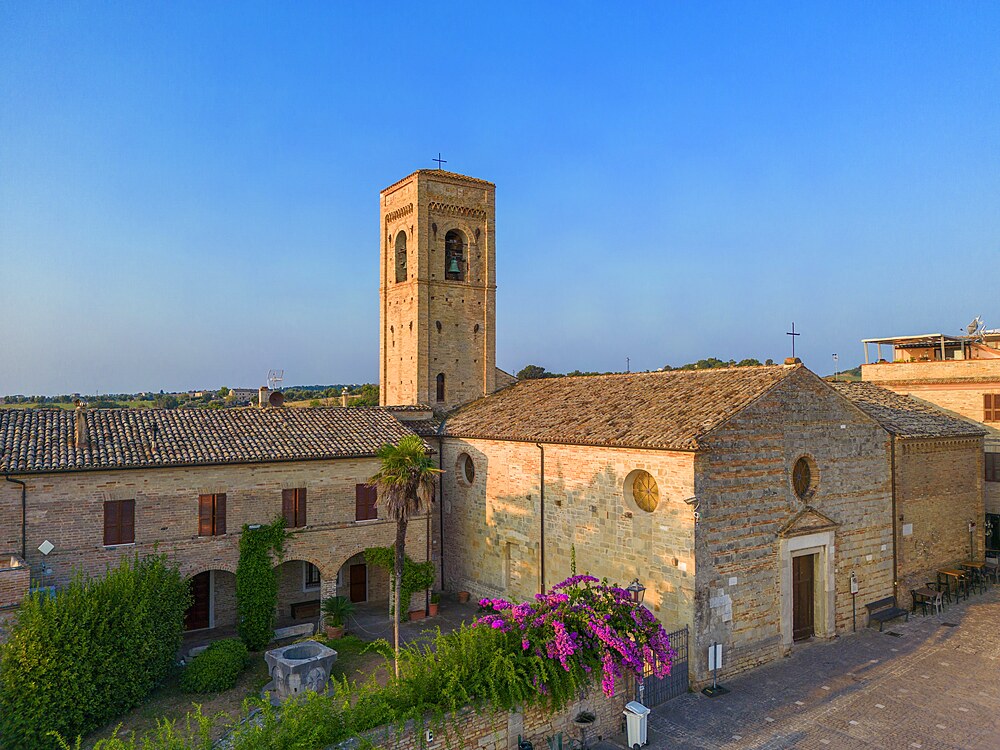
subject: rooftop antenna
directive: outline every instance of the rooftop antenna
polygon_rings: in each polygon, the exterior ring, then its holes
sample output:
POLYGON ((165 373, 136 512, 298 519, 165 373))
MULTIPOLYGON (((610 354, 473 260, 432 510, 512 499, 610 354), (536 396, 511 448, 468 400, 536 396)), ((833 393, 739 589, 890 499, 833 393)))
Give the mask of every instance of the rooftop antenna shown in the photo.
POLYGON ((268 385, 270 390, 277 390, 277 384, 281 383, 284 379, 284 370, 270 369, 267 376, 268 385))
POLYGON ((835 368, 835 372, 834 379, 835 381, 839 380, 839 357, 837 353, 833 353, 832 356, 834 362, 835 368))

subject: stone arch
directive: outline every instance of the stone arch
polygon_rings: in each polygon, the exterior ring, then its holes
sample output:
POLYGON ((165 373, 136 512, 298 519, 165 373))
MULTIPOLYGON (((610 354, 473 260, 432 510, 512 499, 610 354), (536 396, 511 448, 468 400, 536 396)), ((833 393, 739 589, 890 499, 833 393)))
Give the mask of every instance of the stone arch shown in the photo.
POLYGON ((236 586, 235 565, 223 563, 210 566, 188 566, 188 571, 183 573, 191 588, 192 602, 185 615, 185 632, 194 632, 211 629, 221 629, 226 630, 235 628, 237 620, 236 611, 236 586))
MULTIPOLYGON (((476 234, 476 228, 467 222, 455 219, 447 219, 439 224, 438 232, 436 236, 441 245, 445 246, 445 239, 449 231, 456 230, 462 233, 465 242, 466 264, 466 270, 465 281, 474 281, 477 275, 478 266, 472 252, 479 252, 479 240, 476 234)), ((447 263, 447 252, 442 256, 447 263)))
POLYGON ((407 280, 408 268, 408 239, 406 230, 404 228, 399 230, 395 237, 393 245, 394 251, 395 281, 399 283, 407 280))

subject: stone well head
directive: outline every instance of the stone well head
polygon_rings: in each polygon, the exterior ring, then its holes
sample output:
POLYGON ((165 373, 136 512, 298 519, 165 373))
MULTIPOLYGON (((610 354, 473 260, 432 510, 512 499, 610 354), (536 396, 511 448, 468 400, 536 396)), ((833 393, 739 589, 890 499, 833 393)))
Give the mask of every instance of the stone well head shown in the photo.
POLYGON ((283 701, 292 696, 308 691, 320 692, 325 689, 330 677, 330 671, 337 658, 337 652, 315 641, 305 641, 266 651, 265 658, 272 680, 266 688, 274 700, 283 701))

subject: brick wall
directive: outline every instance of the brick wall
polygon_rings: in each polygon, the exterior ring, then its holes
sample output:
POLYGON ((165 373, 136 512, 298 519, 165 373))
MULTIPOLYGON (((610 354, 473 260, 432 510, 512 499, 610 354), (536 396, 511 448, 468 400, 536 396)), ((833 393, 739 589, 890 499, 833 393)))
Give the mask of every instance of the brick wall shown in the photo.
MULTIPOLYGON (((320 597, 335 594, 337 572, 347 560, 370 546, 392 546, 395 538, 395 524, 383 520, 355 523, 355 487, 377 471, 377 459, 345 459, 341 460, 246 465, 83 472, 22 476, 27 483, 27 537, 28 561, 37 576, 43 562, 53 573, 37 580, 44 585, 65 585, 76 568, 97 576, 124 555, 162 552, 174 559, 186 577, 207 570, 236 572, 240 531, 244 523, 269 523, 281 512, 281 489, 307 487, 307 527, 293 529, 286 546, 285 560, 306 560, 318 566, 323 580, 320 597), (135 544, 113 547, 103 546, 103 502, 135 498, 135 544), (215 537, 197 537, 198 494, 226 492, 227 496, 227 534, 215 537), (36 549, 47 538, 56 548, 45 558, 36 549)), ((20 547, 20 494, 12 492, 0 496, 0 517, 3 537, 14 536, 20 547), (13 532, 5 523, 13 518, 13 532)), ((427 523, 420 518, 409 525, 406 548, 415 560, 424 559, 427 523)))
MULTIPOLYGON (((669 630, 693 624, 694 577, 693 512, 683 501, 693 495, 693 453, 545 445, 545 575, 548 588, 571 575, 571 549, 575 547, 578 573, 588 573, 624 585, 637 577, 646 585, 645 603, 669 630), (651 473, 658 484, 660 501, 653 513, 641 511, 626 491, 626 478, 639 468, 651 473)), ((447 588, 452 591, 467 589, 476 597, 501 594, 520 600, 532 598, 540 587, 540 450, 535 444, 448 438, 443 440, 444 546, 447 588), (474 482, 467 482, 458 462, 461 454, 469 454, 476 467, 474 482)))
POLYGON ((994 380, 1000 384, 1000 359, 972 359, 923 362, 900 362, 881 364, 862 364, 862 379, 871 382, 890 387, 894 384, 927 381, 954 382, 964 380, 994 380))
POLYGON ((30 582, 30 569, 22 559, 15 555, 3 555, 0 559, 0 610, 17 605, 29 590, 30 582))
MULTIPOLYGON (((789 575, 790 559, 782 559, 782 549, 805 537, 820 521, 806 517, 806 529, 785 528, 806 506, 793 492, 791 470, 799 456, 811 456, 819 477, 814 493, 806 502, 838 525, 832 531, 833 549, 829 549, 832 579, 832 628, 840 633, 851 628, 850 573, 856 571, 861 587, 857 600, 861 604, 892 593, 892 567, 889 452, 889 438, 880 426, 807 371, 801 369, 708 436, 711 449, 697 458, 695 483, 701 517, 696 527, 697 552, 696 627, 693 632, 691 661, 696 683, 708 680, 707 648, 713 641, 724 644, 723 674, 732 674, 779 656, 791 643, 789 602, 782 597, 783 575, 789 575)), ((829 600, 817 601, 817 613, 830 618, 829 600)))
POLYGON ((608 699, 599 691, 593 691, 556 714, 537 707, 530 707, 522 711, 507 712, 486 709, 481 712, 469 710, 445 717, 442 727, 432 729, 435 738, 429 743, 418 735, 411 722, 402 732, 390 727, 368 733, 367 737, 378 747, 395 750, 435 750, 446 748, 477 748, 481 750, 516 750, 518 738, 523 737, 531 741, 537 750, 544 750, 548 747, 545 740, 562 732, 564 747, 568 747, 570 739, 580 740, 581 730, 573 724, 574 718, 582 711, 589 711, 595 715, 596 721, 586 729, 588 745, 599 739, 613 736, 622 731, 623 711, 626 699, 620 690, 615 697, 608 699))
POLYGON ((895 460, 896 467, 898 594, 901 607, 910 604, 909 591, 935 579, 935 570, 972 558, 983 558, 983 491, 984 481, 982 441, 978 439, 897 440, 895 460), (976 521, 977 527, 974 535, 975 553, 970 552, 969 521, 976 521))

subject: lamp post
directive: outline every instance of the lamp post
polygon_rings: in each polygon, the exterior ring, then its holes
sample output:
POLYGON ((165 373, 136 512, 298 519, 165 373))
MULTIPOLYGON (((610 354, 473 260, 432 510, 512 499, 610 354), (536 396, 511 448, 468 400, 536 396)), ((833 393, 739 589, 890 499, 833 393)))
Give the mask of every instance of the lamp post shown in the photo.
POLYGON ((639 604, 643 603, 645 588, 636 577, 631 584, 626 589, 629 593, 634 603, 639 604))

